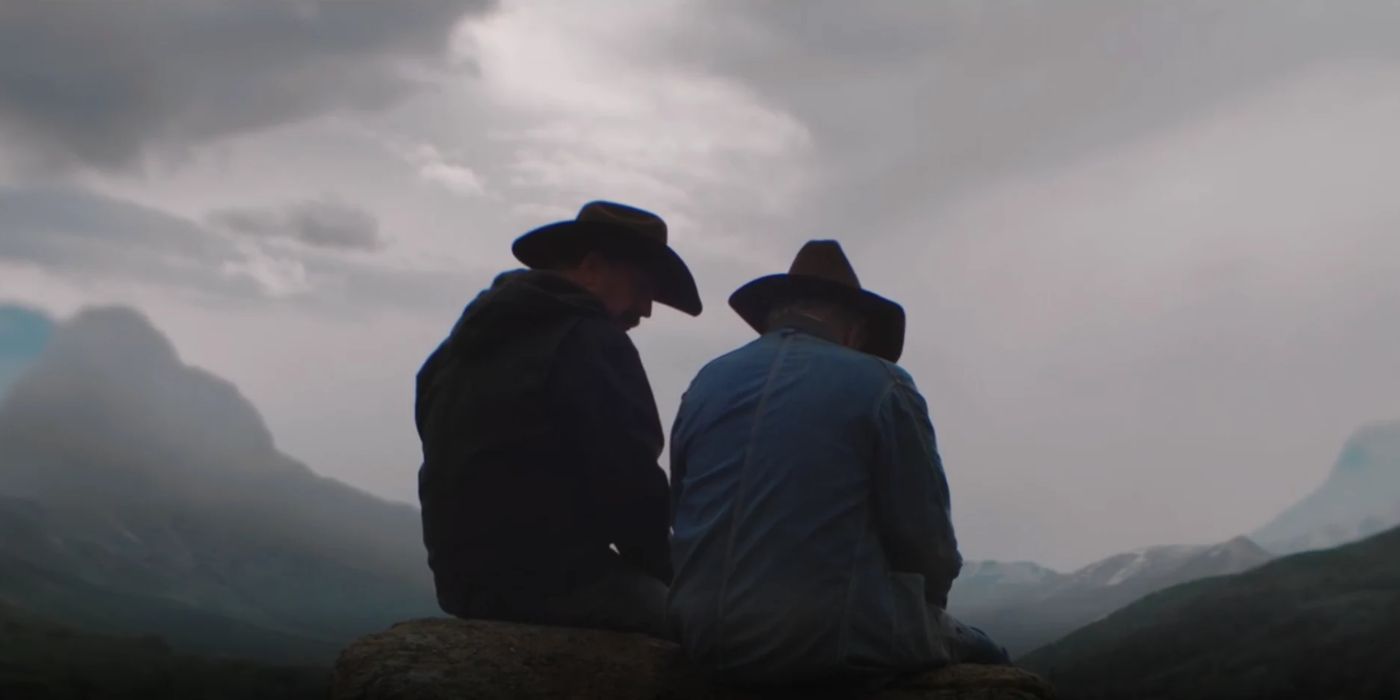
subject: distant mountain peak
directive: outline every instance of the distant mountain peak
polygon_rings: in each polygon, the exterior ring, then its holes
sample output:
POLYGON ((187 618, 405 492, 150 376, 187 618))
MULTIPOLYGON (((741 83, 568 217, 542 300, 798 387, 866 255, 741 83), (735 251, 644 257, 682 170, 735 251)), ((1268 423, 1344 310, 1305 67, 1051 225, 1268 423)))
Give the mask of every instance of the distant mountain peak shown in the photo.
POLYGON ((116 306, 87 307, 57 327, 48 353, 69 361, 76 359, 105 364, 119 360, 127 372, 132 370, 131 362, 138 362, 137 367, 164 369, 179 365, 180 361, 174 346, 152 323, 144 314, 130 307, 116 306))
POLYGON ((1319 487, 1254 533, 1254 538, 1270 550, 1281 554, 1341 545, 1375 533, 1400 523, 1400 422, 1376 423, 1357 431, 1345 444, 1330 475, 1319 487))
POLYGON ((1400 421, 1373 424, 1358 430, 1347 442, 1334 468, 1333 475, 1341 476, 1364 475, 1373 470, 1380 469, 1400 472, 1400 421))
POLYGON ((229 382, 183 362, 170 341, 139 312, 122 308, 88 309, 59 325, 51 340, 17 380, 0 410, 0 598, 54 618, 117 631, 166 634, 175 645, 222 654, 326 659, 346 640, 406 618, 435 613, 418 512, 406 505, 389 503, 314 472, 277 450, 256 408, 229 382))
POLYGON ((1400 528, 1363 541, 1305 556, 1286 557, 1250 570, 1165 590, 1136 602, 1018 660, 1018 664, 1040 672, 1052 672, 1059 692, 1072 697, 1209 697, 1214 698, 1387 697, 1395 667, 1394 654, 1386 652, 1400 633, 1400 618, 1393 614, 1400 600, 1400 528))
POLYGON ((15 380, 0 411, 0 443, 5 444, 9 463, 0 472, 0 491, 32 495, 57 490, 78 497, 103 497, 102 490, 137 495, 177 487, 184 482, 208 490, 207 475, 239 475, 287 471, 291 462, 277 454, 271 434, 259 413, 232 383, 182 362, 172 342, 142 313, 126 307, 87 308, 59 324, 37 359, 15 380))
POLYGON ((1271 554, 1246 537, 1239 537, 1213 545, 1157 545, 1113 555, 1064 575, 1028 562, 969 562, 955 582, 949 599, 951 612, 970 624, 978 626, 1015 653, 1027 651, 1152 592, 1182 582, 1250 570, 1270 560, 1271 554))
POLYGON ((999 585, 1037 583, 1063 576, 1059 572, 1036 563, 1028 561, 973 560, 964 563, 958 579, 965 582, 974 581, 982 585, 994 583, 999 585))

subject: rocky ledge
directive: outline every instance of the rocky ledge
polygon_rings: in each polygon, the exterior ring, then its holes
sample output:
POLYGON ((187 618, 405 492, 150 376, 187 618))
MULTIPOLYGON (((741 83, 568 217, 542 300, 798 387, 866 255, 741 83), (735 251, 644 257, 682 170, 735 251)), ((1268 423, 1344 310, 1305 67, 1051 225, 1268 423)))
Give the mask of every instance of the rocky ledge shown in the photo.
MULTIPOLYGON (((744 700, 770 696, 712 685, 686 662, 676 645, 644 636, 590 630, 449 619, 422 619, 397 624, 389 630, 362 638, 343 650, 335 666, 333 700, 468 700, 574 698, 620 700, 744 700)), ((1041 700, 1055 697, 1051 686, 1033 674, 1016 668, 960 665, 925 674, 904 685, 869 696, 881 700, 1041 700)))

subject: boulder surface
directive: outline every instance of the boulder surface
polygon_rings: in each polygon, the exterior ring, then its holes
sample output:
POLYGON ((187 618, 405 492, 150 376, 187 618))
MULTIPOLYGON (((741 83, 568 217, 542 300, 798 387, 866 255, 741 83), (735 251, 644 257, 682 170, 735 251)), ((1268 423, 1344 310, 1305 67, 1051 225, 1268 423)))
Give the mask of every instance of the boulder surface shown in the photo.
MULTIPOLYGON (((593 630, 437 618, 408 621, 357 640, 342 652, 334 668, 333 700, 470 700, 569 698, 620 700, 740 700, 775 696, 814 697, 814 691, 763 694, 715 685, 686 662, 676 645, 640 635, 593 630)), ((1041 700, 1054 697, 1053 688, 1032 673, 1011 667, 960 665, 921 675, 904 684, 869 696, 881 700, 1041 700)))

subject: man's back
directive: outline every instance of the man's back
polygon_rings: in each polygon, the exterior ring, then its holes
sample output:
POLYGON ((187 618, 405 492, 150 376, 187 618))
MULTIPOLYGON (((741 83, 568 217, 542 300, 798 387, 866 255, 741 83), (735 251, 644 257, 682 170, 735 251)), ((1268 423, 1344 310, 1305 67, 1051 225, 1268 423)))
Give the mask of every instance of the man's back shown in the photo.
MULTIPOLYGON (((673 557, 677 573, 668 608, 674 628, 693 657, 736 681, 777 682, 863 674, 893 667, 924 667, 946 662, 948 654, 941 641, 928 635, 926 593, 925 576, 893 571, 878 509, 891 485, 886 475, 900 458, 891 454, 889 403, 894 394, 914 392, 907 375, 893 364, 786 327, 714 361, 700 373, 685 396, 672 437, 672 474, 675 499, 673 557)), ((948 492, 935 462, 936 474, 924 479, 936 493, 914 494, 946 520, 948 492)))
POLYGON ((418 479, 424 537, 441 607, 456 616, 663 634, 666 585, 671 576, 668 541, 668 483, 658 464, 664 439, 651 388, 628 332, 651 314, 654 302, 697 316, 703 307, 690 269, 669 245, 667 224, 653 212, 614 202, 594 201, 584 204, 574 218, 538 226, 515 239, 510 250, 529 269, 502 274, 472 302, 417 375, 415 420, 424 453, 418 479))
POLYGON ((624 333, 607 322, 598 303, 580 289, 550 273, 516 272, 504 275, 467 308, 448 340, 430 357, 418 376, 417 422, 425 451, 419 477, 425 540, 443 608, 465 616, 467 594, 476 588, 528 589, 541 595, 556 594, 597 574, 613 558, 608 545, 661 581, 669 578, 665 536, 667 483, 656 463, 662 437, 653 399, 634 348, 624 333))

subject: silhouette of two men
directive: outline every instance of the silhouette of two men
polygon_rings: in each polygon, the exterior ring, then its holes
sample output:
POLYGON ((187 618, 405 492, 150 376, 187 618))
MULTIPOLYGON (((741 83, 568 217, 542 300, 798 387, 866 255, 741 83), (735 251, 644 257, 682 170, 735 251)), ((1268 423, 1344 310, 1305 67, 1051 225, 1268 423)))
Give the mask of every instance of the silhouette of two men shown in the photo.
POLYGON ((876 676, 961 662, 1006 663, 1005 651, 945 613, 947 593, 962 564, 949 514, 949 494, 926 405, 908 374, 895 364, 902 351, 905 321, 902 307, 863 288, 837 243, 814 240, 801 250, 788 273, 761 277, 735 291, 729 303, 761 337, 707 364, 684 395, 671 436, 671 486, 657 463, 664 441, 653 395, 628 330, 650 315, 653 300, 695 316, 703 309, 691 272, 667 243, 667 225, 652 213, 614 203, 591 202, 575 218, 537 228, 516 240, 512 251, 529 269, 504 273, 473 301, 418 374, 415 414, 425 456, 418 479, 425 538, 441 607, 455 616, 640 632, 679 639, 692 657, 725 678, 750 683, 787 683, 876 676))

